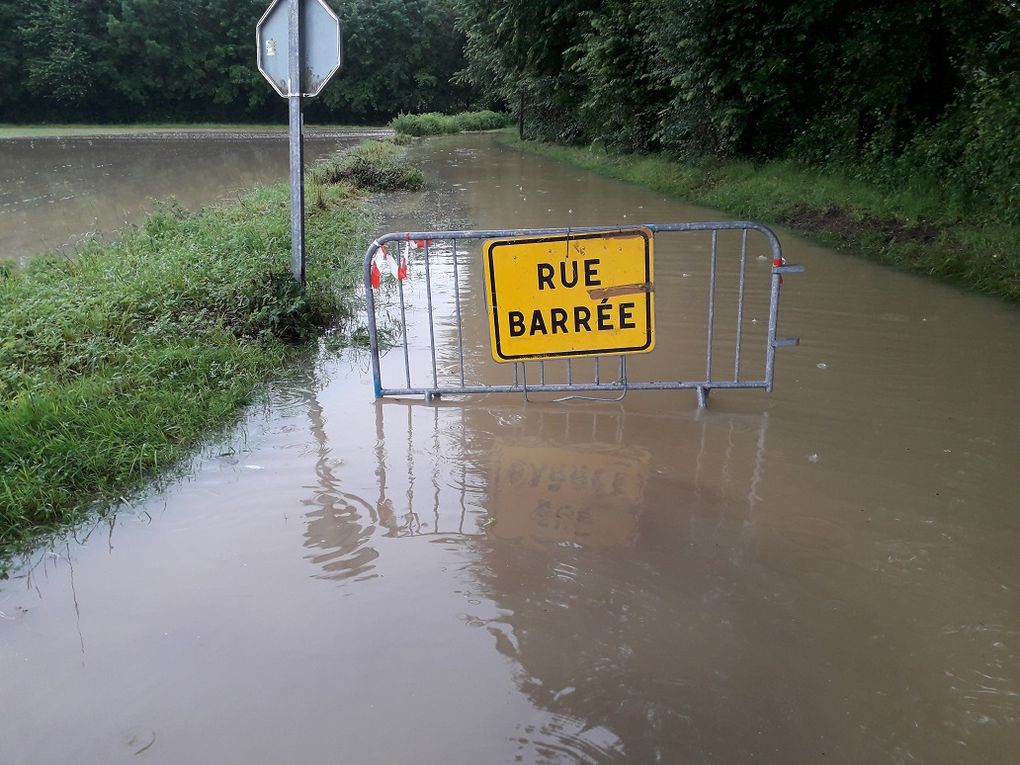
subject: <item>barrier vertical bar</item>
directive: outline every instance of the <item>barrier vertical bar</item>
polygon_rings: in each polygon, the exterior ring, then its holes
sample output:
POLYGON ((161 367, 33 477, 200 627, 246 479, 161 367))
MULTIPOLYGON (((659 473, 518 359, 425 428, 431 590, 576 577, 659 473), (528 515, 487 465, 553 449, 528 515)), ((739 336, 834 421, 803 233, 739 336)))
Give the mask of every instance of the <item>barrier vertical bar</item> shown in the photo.
POLYGON ((734 381, 739 380, 740 361, 742 337, 742 320, 744 308, 747 244, 747 235, 748 231, 745 227, 742 231, 741 254, 739 279, 738 302, 738 308, 736 330, 736 342, 734 376, 734 381))
POLYGON ((426 239, 424 250, 428 317, 430 342, 433 387, 438 387, 438 381, 435 338, 431 284, 430 265, 430 241, 426 239))
POLYGON ((457 331, 459 352, 460 368, 460 381, 462 387, 465 383, 464 352, 463 345, 463 336, 459 282, 458 257, 456 239, 452 240, 455 296, 455 306, 457 321, 457 331))
POLYGON ((382 396, 382 390, 379 351, 378 337, 375 313, 375 304, 374 291, 371 284, 371 266, 375 253, 379 246, 378 241, 373 241, 367 249, 363 267, 363 277, 366 293, 366 301, 367 321, 369 334, 370 354, 372 366, 374 394, 377 399, 382 396))
POLYGON ((406 319, 406 315, 403 284, 403 280, 398 279, 398 291, 400 303, 401 325, 403 340, 403 349, 406 385, 411 388, 409 362, 408 334, 406 319))
POLYGON ((780 283, 781 277, 774 264, 772 275, 770 307, 766 348, 766 391, 771 393, 773 386, 775 353, 776 335, 778 319, 778 304, 780 292, 780 283))
POLYGON ((718 231, 713 228, 711 242, 710 277, 708 312, 707 347, 706 382, 711 381, 712 377, 712 363, 714 332, 714 305, 717 261, 717 247, 718 231))

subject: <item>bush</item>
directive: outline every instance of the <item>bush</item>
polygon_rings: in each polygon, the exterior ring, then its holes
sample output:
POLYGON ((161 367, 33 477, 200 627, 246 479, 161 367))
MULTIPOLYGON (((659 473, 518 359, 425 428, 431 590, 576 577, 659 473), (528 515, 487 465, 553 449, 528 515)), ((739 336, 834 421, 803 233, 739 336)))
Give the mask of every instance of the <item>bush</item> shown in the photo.
POLYGON ((479 131, 501 129, 511 124, 513 120, 511 115, 503 113, 485 110, 474 112, 465 112, 452 116, 459 131, 479 131))
POLYGON ((311 177, 313 184, 334 184, 345 183, 362 190, 376 192, 380 191, 419 190, 424 184, 424 177, 421 171, 407 164, 405 151, 392 142, 384 141, 368 141, 325 162, 313 170, 311 177))
POLYGON ((907 150, 901 162, 905 174, 924 174, 943 184, 951 192, 963 197, 964 207, 968 212, 1011 223, 1020 223, 1020 94, 1020 74, 1010 73, 997 77, 976 73, 970 86, 944 120, 930 130, 921 134, 907 150))

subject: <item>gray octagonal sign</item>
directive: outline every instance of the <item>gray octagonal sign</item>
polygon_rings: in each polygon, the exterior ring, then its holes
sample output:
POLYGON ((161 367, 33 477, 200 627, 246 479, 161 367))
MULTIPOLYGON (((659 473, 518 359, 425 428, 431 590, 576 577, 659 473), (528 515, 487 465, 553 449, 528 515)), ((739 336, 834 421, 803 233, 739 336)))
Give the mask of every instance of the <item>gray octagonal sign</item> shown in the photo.
MULTIPOLYGON (((342 26, 340 20, 323 0, 300 0, 300 41, 302 68, 300 95, 309 97, 316 96, 342 65, 342 26)), ((288 0, 274 0, 258 23, 256 31, 258 69, 280 95, 285 97, 299 94, 289 92, 288 83, 289 68, 288 0)))

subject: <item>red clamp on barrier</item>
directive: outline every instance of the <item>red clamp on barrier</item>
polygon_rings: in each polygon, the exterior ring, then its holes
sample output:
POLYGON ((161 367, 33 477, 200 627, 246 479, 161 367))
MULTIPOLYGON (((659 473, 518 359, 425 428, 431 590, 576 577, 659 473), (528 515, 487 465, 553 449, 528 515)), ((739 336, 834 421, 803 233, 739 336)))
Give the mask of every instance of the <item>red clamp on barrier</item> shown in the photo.
POLYGON ((372 259, 370 270, 370 282, 373 289, 377 289, 380 287, 382 274, 379 265, 379 256, 381 252, 384 265, 388 262, 389 255, 385 245, 374 242, 377 248, 376 252, 372 259))
MULTIPOLYGON (((785 265, 785 258, 781 257, 777 257, 779 258, 774 258, 773 263, 773 267, 779 267, 785 265)), ((782 274, 779 281, 780 285, 784 283, 782 274)))
POLYGON ((408 269, 408 257, 410 244, 408 239, 408 243, 406 252, 397 256, 391 256, 385 244, 378 244, 376 252, 372 260, 370 270, 370 278, 371 286, 376 289, 380 287, 383 273, 387 272, 400 282, 407 277, 408 269))

